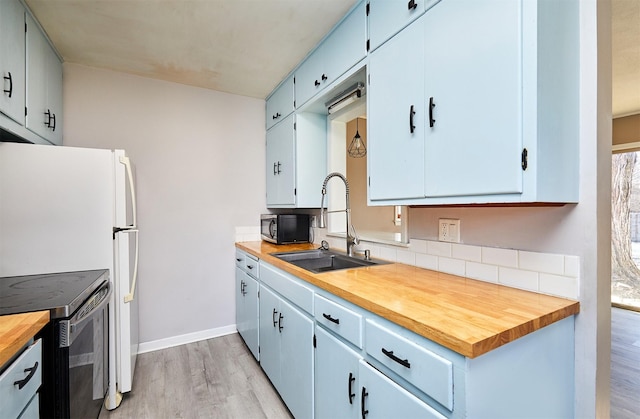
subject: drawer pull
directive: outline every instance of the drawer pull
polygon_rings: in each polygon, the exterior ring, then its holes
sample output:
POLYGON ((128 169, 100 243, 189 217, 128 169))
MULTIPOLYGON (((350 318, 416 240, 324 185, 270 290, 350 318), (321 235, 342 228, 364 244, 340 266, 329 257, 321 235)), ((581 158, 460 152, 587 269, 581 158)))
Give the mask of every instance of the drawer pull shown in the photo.
POLYGON ((237 263, 238 262, 241 262, 243 260, 240 258, 236 258, 237 263))
POLYGON ((275 328, 278 323, 278 321, 275 317, 277 313, 276 309, 274 307, 272 315, 273 327, 275 328))
POLYGON ((361 398, 361 415, 362 419, 365 419, 366 415, 370 412, 367 410, 365 410, 365 400, 368 395, 368 392, 367 392, 365 387, 362 387, 361 398))
POLYGON ((282 322, 283 316, 280 312, 278 322, 278 328, 280 333, 282 332, 283 328, 282 322))
POLYGON ((429 104, 429 124, 431 128, 435 126, 434 125, 436 121, 433 117, 433 109, 436 105, 433 97, 430 97, 429 104))
POLYGON ((249 270, 251 270, 255 267, 253 265, 246 265, 249 270))
POLYGON ((8 97, 10 98, 12 97, 13 85, 11 72, 8 72, 8 76, 4 76, 4 79, 9 81, 9 87, 8 91, 6 88, 4 91, 4 93, 8 93, 8 97))
POLYGON ((332 322, 336 324, 339 324, 340 322, 339 318, 334 318, 329 314, 323 313, 323 317, 332 322))
POLYGON ((411 10, 416 9, 417 5, 416 1, 414 0, 410 0, 408 3, 408 10, 411 10))
POLYGON ((36 361, 33 367, 24 369, 24 372, 29 374, 23 379, 14 382, 14 385, 17 385, 19 390, 21 390, 31 379, 34 375, 39 365, 37 361, 36 361))
POLYGON ((414 133, 415 128, 416 128, 414 124, 414 116, 416 113, 414 109, 414 105, 411 105, 410 108, 409 119, 410 133, 414 133))
POLYGON ((388 351, 384 348, 382 348, 382 353, 396 362, 407 368, 410 368, 410 364, 407 358, 403 360, 394 355, 393 351, 388 351))
POLYGON ((350 371, 349 376, 348 389, 349 403, 352 404, 353 404, 353 399, 355 398, 356 394, 354 393, 352 393, 352 384, 355 380, 355 376, 350 371))

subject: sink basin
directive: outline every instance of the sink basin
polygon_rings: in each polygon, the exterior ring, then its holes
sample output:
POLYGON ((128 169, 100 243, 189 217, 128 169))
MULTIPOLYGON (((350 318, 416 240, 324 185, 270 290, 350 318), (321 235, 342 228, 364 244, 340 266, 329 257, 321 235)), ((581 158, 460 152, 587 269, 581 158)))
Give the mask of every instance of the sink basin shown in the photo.
POLYGON ((366 260, 355 257, 350 257, 341 253, 319 249, 314 250, 300 251, 276 253, 272 253, 271 255, 294 265, 315 273, 319 273, 336 270, 357 268, 387 263, 389 262, 377 260, 366 260))

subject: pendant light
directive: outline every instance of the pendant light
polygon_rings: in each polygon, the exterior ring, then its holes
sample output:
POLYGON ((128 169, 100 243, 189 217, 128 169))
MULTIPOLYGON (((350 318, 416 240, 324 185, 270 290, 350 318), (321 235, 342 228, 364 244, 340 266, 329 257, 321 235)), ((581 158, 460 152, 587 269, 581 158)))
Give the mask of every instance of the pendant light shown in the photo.
POLYGON ((360 135, 358 130, 358 126, 359 118, 356 118, 356 125, 357 123, 356 133, 351 142, 348 148, 348 154, 350 157, 357 158, 366 157, 366 148, 365 144, 360 135))

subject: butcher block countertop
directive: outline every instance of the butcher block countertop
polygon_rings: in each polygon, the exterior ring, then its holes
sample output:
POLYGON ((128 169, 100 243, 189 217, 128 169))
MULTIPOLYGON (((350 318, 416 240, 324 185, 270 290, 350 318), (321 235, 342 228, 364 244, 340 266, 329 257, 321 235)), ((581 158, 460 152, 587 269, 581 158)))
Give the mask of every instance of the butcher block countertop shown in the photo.
POLYGON ((579 312, 579 302, 517 289, 397 263, 334 271, 315 274, 274 257, 270 253, 318 248, 313 244, 275 245, 261 241, 236 243, 236 247, 299 278, 395 323, 469 358, 474 358, 544 327, 579 312))
POLYGON ((49 311, 34 312, 21 314, 0 316, 0 368, 8 361, 32 338, 49 322, 49 311))

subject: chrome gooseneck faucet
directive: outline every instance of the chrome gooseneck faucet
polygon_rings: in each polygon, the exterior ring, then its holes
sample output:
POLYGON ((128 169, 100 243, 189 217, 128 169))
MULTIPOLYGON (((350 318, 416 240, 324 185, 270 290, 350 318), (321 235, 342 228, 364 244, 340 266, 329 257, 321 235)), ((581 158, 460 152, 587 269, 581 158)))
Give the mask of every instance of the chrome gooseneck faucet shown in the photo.
POLYGON ((346 247, 348 256, 352 257, 354 252, 354 247, 360 243, 351 221, 350 203, 349 194, 349 186, 346 177, 340 173, 336 172, 331 172, 324 180, 322 188, 322 192, 320 220, 319 224, 320 228, 325 228, 325 213, 334 212, 340 212, 344 211, 346 215, 346 247), (344 182, 346 191, 346 206, 345 210, 329 211, 325 211, 324 202, 327 184, 329 180, 334 177, 339 177, 344 182))

